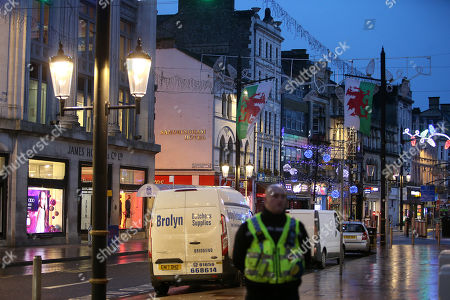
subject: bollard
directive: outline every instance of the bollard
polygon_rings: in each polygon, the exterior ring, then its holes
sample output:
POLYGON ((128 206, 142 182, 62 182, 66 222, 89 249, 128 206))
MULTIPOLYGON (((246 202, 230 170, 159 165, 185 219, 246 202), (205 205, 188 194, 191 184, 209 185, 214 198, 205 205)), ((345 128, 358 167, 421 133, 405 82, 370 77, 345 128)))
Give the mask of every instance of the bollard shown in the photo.
POLYGON ((450 250, 444 250, 440 252, 439 257, 439 267, 440 269, 443 265, 450 264, 450 250))
POLYGON ((390 247, 392 250, 393 242, 393 229, 391 226, 390 231, 390 247))
POLYGON ((450 285, 447 283, 450 282, 450 265, 447 264, 442 266, 439 271, 438 285, 438 289, 439 299, 444 300, 444 299, 448 299, 448 295, 450 295, 450 285))
POLYGON ((40 300, 41 298, 41 271, 42 263, 41 256, 35 256, 33 260, 33 268, 32 289, 32 300, 40 300))

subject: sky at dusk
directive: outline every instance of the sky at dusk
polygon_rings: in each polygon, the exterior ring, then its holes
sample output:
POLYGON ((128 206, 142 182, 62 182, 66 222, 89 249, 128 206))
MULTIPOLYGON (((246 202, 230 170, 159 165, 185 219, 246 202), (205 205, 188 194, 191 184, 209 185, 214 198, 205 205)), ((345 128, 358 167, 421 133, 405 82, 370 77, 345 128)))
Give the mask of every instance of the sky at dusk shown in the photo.
MULTIPOLYGON (((276 2, 307 31, 329 49, 334 49, 341 42, 345 42, 351 47, 340 57, 347 61, 353 60, 354 66, 364 73, 370 58, 379 58, 381 47, 384 46, 387 59, 387 68, 393 74, 394 78, 408 74, 409 78, 414 77, 411 81, 411 88, 413 92, 414 107, 419 107, 423 110, 428 109, 428 96, 441 96, 441 103, 450 103, 450 82, 448 74, 450 70, 450 0, 348 0, 344 1, 332 0, 277 0, 276 2), (430 75, 416 75, 418 70, 430 75)), ((296 37, 282 25, 282 34, 285 39, 282 45, 283 50, 305 48, 318 59, 323 53, 313 52, 306 39, 300 37, 296 37)), ((240 10, 249 9, 253 7, 261 7, 260 16, 264 18, 265 1, 249 0, 236 0, 236 9, 240 10)), ((176 13, 178 6, 177 1, 163 0, 158 2, 158 14, 164 14, 176 13)), ((376 60, 375 78, 379 77, 379 60, 376 60)), ((280 19, 274 16, 275 20, 280 19)))

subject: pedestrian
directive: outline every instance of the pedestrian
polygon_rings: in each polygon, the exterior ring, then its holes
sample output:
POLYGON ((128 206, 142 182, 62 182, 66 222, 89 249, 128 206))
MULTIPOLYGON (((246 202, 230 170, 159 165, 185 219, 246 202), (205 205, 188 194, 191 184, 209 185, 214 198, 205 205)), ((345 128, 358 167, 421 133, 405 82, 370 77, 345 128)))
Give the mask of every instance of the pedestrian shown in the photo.
POLYGON ((299 299, 299 288, 305 264, 309 265, 311 257, 310 245, 304 225, 285 213, 287 202, 285 189, 280 185, 273 185, 267 186, 263 212, 256 215, 242 224, 236 234, 233 252, 233 262, 236 268, 244 274, 247 289, 246 300, 277 299, 289 300, 299 299))

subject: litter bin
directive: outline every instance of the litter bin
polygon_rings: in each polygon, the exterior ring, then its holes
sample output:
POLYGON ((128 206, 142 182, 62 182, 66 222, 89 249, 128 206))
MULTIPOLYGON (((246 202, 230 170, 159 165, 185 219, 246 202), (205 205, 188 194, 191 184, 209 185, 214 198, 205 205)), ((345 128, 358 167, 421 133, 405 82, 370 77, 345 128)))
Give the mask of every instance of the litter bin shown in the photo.
POLYGON ((119 226, 117 225, 109 225, 108 228, 109 233, 108 234, 108 246, 110 246, 115 238, 117 237, 118 239, 119 235, 119 226))
POLYGON ((415 220, 415 226, 416 232, 418 236, 426 238, 427 236, 427 229, 426 222, 423 220, 415 220))
POLYGON ((367 229, 369 233, 370 242, 371 246, 371 249, 376 249, 377 239, 377 228, 375 227, 367 227, 367 229))
POLYGON ((445 238, 450 238, 450 217, 446 216, 441 219, 441 225, 442 237, 445 238))

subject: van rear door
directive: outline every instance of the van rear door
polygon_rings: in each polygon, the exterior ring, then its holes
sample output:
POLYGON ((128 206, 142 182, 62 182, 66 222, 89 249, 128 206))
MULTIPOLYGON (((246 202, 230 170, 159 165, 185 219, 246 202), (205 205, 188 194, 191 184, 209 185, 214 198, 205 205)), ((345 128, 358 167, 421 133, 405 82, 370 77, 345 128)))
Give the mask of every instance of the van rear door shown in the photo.
POLYGON ((215 189, 205 189, 203 190, 186 192, 186 205, 185 216, 186 222, 185 226, 186 234, 186 270, 187 274, 196 274, 201 275, 218 273, 222 273, 222 249, 221 240, 222 228, 218 194, 215 189))
POLYGON ((152 251, 152 259, 154 275, 174 275, 186 273, 185 230, 186 226, 185 213, 185 192, 179 192, 167 191, 165 192, 160 192, 157 197, 155 203, 152 216, 152 229, 151 233, 152 251))

